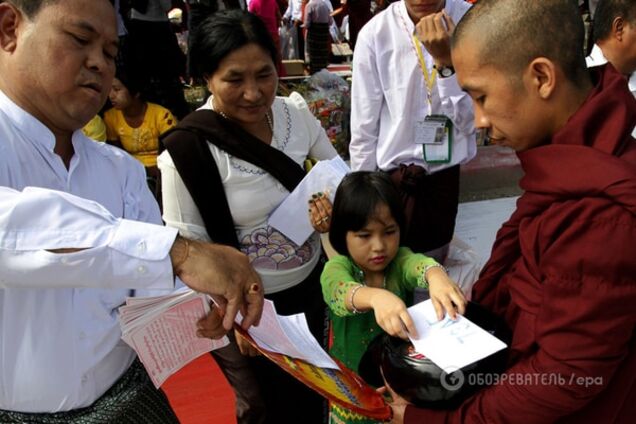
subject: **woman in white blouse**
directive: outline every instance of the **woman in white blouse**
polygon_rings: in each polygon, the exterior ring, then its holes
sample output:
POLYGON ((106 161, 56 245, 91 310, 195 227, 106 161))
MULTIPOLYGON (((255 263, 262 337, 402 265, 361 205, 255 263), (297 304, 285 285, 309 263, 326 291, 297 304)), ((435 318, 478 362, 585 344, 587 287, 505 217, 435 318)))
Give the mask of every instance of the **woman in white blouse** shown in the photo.
MULTIPOLYGON (((239 10, 230 10, 212 15, 204 21, 193 36, 189 59, 190 71, 194 77, 204 77, 212 94, 202 108, 217 113, 208 115, 218 120, 206 123, 214 127, 216 122, 245 132, 245 140, 257 140, 281 152, 300 167, 306 158, 329 159, 337 155, 317 119, 311 114, 305 101, 299 94, 293 93, 288 97, 276 97, 278 78, 276 67, 278 53, 263 23, 255 16, 239 10)), ((304 312, 314 337, 324 344, 326 315, 320 289, 319 276, 322 269, 320 238, 315 233, 303 246, 298 246, 268 224, 268 217, 289 193, 288 188, 269 172, 251 162, 240 159, 206 138, 208 147, 222 183, 223 193, 229 207, 239 249, 248 255, 253 266, 260 275, 265 289, 265 297, 274 301, 278 314, 287 315, 304 312)), ((248 362, 259 384, 261 395, 267 405, 266 422, 295 422, 301 415, 304 422, 321 422, 324 410, 321 398, 262 357, 257 356, 239 339, 240 350, 249 357, 248 362)), ((219 242, 210 232, 217 230, 203 215, 197 206, 194 198, 184 182, 185 172, 179 173, 170 149, 160 155, 158 162, 162 177, 163 217, 167 225, 178 228, 181 234, 188 237, 219 242)), ((253 422, 259 422, 263 417, 255 403, 259 403, 256 395, 247 393, 251 389, 242 367, 240 376, 227 375, 237 394, 237 414, 242 415, 240 399, 252 404, 252 413, 259 416, 253 422)), ((219 357, 222 369, 235 368, 242 359, 232 356, 229 360, 219 357)), ((235 344, 225 350, 236 350, 235 344)))

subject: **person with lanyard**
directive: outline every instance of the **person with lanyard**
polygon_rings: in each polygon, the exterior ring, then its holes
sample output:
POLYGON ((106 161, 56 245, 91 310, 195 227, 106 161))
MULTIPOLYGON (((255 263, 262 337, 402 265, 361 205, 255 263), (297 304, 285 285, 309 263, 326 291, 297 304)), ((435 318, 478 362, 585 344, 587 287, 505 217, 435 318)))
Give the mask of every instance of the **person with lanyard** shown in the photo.
POLYGON ((403 198, 407 220, 403 244, 416 252, 423 253, 443 262, 453 235, 459 195, 459 166, 473 158, 476 153, 476 140, 473 122, 473 109, 469 97, 458 87, 450 56, 450 35, 455 24, 471 6, 462 0, 442 0, 422 2, 415 0, 404 0, 390 5, 365 25, 359 34, 353 60, 350 157, 352 170, 380 170, 390 173, 403 198))
POLYGON ((115 72, 117 37, 115 11, 109 0, 7 0, 0 3, 0 252, 0 423, 90 424, 94 423, 153 424, 179 423, 164 394, 156 389, 132 349, 122 341, 117 309, 131 296, 170 293, 175 288, 175 276, 192 289, 215 296, 224 316, 221 329, 218 307, 198 324, 201 336, 219 337, 232 327, 239 308, 244 314, 243 328, 259 322, 263 304, 263 287, 245 255, 232 248, 181 238, 176 230, 162 225, 159 208, 147 186, 143 165, 118 148, 91 140, 80 129, 97 114, 106 101, 115 72))

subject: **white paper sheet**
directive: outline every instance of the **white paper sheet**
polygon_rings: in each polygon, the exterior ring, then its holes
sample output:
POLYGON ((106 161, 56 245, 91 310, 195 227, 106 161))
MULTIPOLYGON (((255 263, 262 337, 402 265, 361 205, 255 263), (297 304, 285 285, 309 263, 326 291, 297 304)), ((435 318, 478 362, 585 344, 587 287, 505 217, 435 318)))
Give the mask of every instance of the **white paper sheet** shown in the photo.
POLYGON ((417 339, 410 338, 415 349, 428 357, 438 366, 442 369, 450 372, 464 367, 505 348, 507 345, 463 316, 458 316, 457 320, 453 321, 446 315, 442 320, 438 321, 432 302, 428 300, 407 308, 415 324, 418 335, 417 339))
MULTIPOLYGON (((277 315, 273 302, 266 299, 260 323, 257 327, 251 326, 248 331, 250 335, 259 346, 267 350, 303 360, 318 367, 325 368, 340 369, 333 359, 324 351, 309 330, 304 313, 287 316, 277 315)), ((239 313, 235 322, 240 322, 242 318, 239 313)))
POLYGON ((336 189, 341 180, 350 170, 348 166, 339 155, 330 160, 319 161, 304 178, 296 188, 269 217, 269 225, 277 229, 300 247, 314 231, 309 221, 307 210, 307 203, 312 194, 319 192, 329 192, 329 199, 333 202, 336 189))

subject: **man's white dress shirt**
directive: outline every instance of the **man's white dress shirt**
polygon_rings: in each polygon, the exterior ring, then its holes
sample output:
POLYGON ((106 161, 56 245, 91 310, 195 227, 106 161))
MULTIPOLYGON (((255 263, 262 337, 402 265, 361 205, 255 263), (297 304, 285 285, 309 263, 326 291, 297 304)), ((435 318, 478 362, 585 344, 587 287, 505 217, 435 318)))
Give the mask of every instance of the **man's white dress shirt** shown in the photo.
MULTIPOLYGON (((596 43, 586 60, 588 68, 589 67, 604 65, 608 62, 601 49, 596 43)), ((631 74, 631 75, 628 81, 628 85, 631 92, 636 98, 636 72, 631 74)), ((632 132, 632 136, 636 138, 636 126, 632 132)))
POLYGON ((120 340, 121 335, 116 310, 135 289, 172 289, 174 284, 169 252, 177 231, 161 226, 160 212, 147 186, 143 167, 133 158, 121 150, 87 139, 80 130, 74 132, 72 141, 75 152, 68 169, 54 150, 55 136, 38 120, 20 108, 0 91, 0 409, 24 412, 56 412, 88 406, 106 391, 128 368, 134 359, 135 353, 120 340), (58 254, 47 251, 61 248, 86 248, 76 253, 58 254))
MULTIPOLYGON (((473 106, 470 97, 460 89, 455 75, 443 79, 438 76, 432 90, 432 106, 428 103, 427 87, 412 38, 415 28, 413 21, 409 17, 403 1, 392 4, 366 24, 359 33, 354 54, 351 111, 351 139, 350 146, 351 166, 353 170, 391 170, 402 164, 417 164, 432 173, 468 161, 476 155, 476 143, 473 106), (429 164, 424 161, 422 144, 414 144, 416 122, 431 114, 442 114, 451 119, 454 127, 451 161, 445 164, 429 164)), ((454 22, 458 22, 471 5, 461 0, 447 0, 445 9, 454 22)), ((421 48, 429 75, 433 72, 434 60, 422 44, 421 48)))
POLYGON ((303 20, 302 11, 302 0, 289 0, 287 9, 282 17, 286 19, 302 21, 303 20))

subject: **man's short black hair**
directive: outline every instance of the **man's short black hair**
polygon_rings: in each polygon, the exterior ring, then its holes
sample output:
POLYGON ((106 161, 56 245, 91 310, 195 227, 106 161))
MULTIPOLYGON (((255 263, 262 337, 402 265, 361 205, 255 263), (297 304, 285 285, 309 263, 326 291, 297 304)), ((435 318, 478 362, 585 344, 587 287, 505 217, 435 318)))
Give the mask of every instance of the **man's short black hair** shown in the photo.
POLYGON ((559 66, 568 80, 581 87, 589 78, 585 60, 584 44, 585 32, 580 12, 576 0, 534 0, 530 1, 512 0, 480 0, 467 12, 457 25, 451 46, 456 47, 466 38, 479 40, 479 57, 482 65, 492 65, 506 71, 514 77, 520 76, 524 68, 536 58, 541 57, 547 58, 559 66))
POLYGON ((405 220, 402 202, 398 192, 390 178, 386 173, 380 172, 359 171, 351 173, 344 177, 337 189, 333 205, 329 239, 332 246, 339 254, 349 255, 346 240, 347 232, 360 230, 376 215, 378 205, 386 204, 400 229, 400 234, 404 234, 404 226, 405 220))
MULTIPOLYGON (((31 20, 41 9, 45 5, 54 3, 59 0, 0 0, 0 3, 9 3, 13 4, 20 10, 31 20)), ((112 4, 114 5, 114 0, 107 0, 112 4)))
POLYGON ((40 10, 45 4, 52 3, 58 0, 4 0, 0 2, 10 3, 14 5, 25 15, 31 20, 40 10))
POLYGON ((631 24, 636 25, 636 0, 600 0, 598 4, 594 15, 593 24, 592 36, 595 43, 600 40, 604 40, 610 36, 612 29, 612 25, 615 18, 620 17, 631 24))

